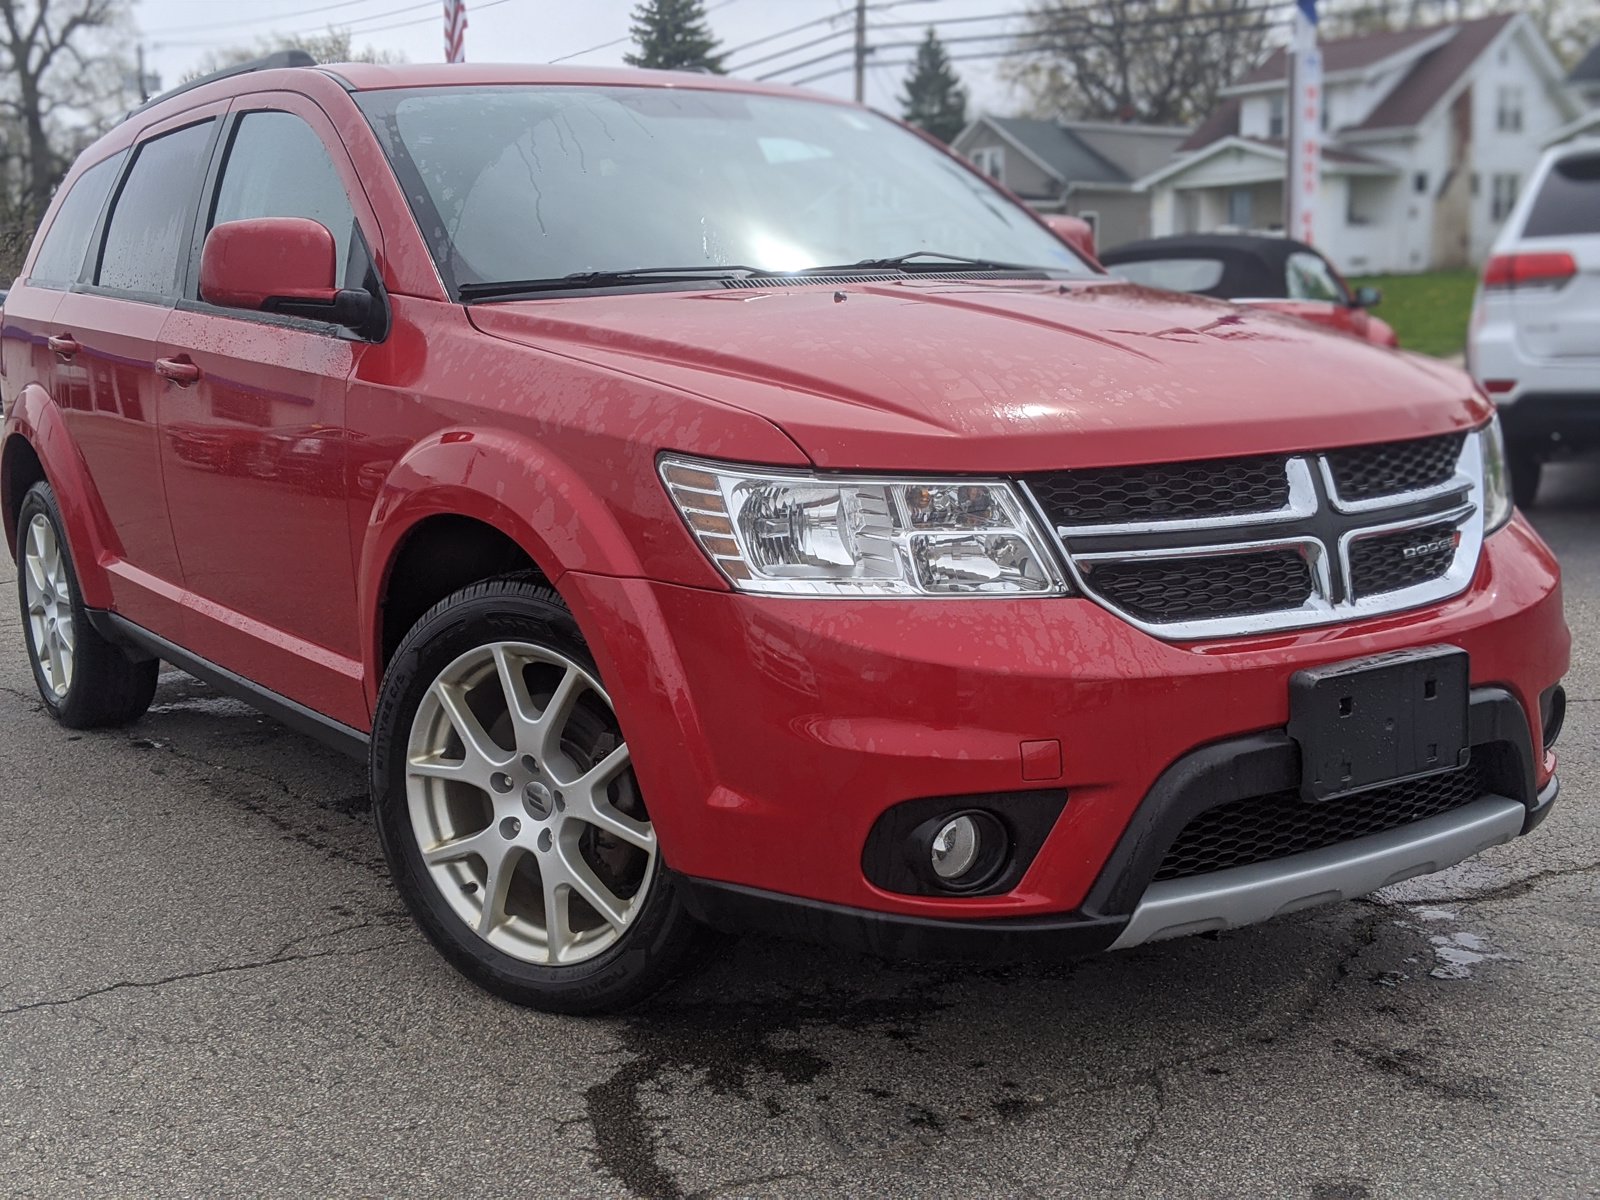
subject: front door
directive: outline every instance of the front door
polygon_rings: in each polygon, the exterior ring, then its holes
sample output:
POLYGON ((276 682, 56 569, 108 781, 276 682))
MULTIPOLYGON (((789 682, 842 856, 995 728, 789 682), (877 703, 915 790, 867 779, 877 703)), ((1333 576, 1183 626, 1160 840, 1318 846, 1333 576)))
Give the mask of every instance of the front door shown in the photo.
MULTIPOLYGON (((367 721, 354 568, 347 507, 348 461, 345 409, 347 381, 368 345, 347 330, 320 322, 219 307, 204 301, 193 269, 187 297, 170 315, 161 333, 160 359, 189 380, 168 381, 162 403, 163 462, 168 509, 191 605, 187 647, 289 698, 359 728, 367 721)), ((357 218, 353 169, 318 109, 296 96, 251 96, 237 103, 224 134, 226 146, 199 229, 200 237, 215 224, 246 218, 292 216, 316 219, 333 233, 345 271, 344 287, 368 284, 370 214, 357 218)))

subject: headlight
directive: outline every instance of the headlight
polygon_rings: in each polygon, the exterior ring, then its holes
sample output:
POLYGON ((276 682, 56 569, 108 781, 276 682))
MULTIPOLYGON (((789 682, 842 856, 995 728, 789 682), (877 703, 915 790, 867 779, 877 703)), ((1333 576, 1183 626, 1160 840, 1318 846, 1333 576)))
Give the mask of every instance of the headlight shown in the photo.
POLYGON ((1484 491, 1483 502, 1485 533, 1490 533, 1504 525, 1511 518, 1513 507, 1510 476, 1504 440, 1499 419, 1497 414, 1479 433, 1484 491))
POLYGON ((1068 590, 1044 539, 1010 484, 998 481, 848 478, 735 467, 676 458, 662 458, 659 471, 670 496, 703 549, 738 591, 822 597, 1052 595, 1068 590))

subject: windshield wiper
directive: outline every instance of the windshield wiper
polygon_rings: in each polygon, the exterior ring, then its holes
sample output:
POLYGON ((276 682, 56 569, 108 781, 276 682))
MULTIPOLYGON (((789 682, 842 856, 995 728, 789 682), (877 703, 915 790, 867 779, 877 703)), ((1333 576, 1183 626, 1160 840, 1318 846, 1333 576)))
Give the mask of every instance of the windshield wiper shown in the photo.
POLYGON ((929 250, 918 250, 891 257, 862 259, 847 266, 812 269, 819 272, 834 272, 853 269, 941 270, 953 264, 983 270, 1026 271, 1048 269, 1021 264, 983 259, 929 250))
POLYGON ((575 272, 561 277, 468 283, 460 285, 459 291, 462 302, 514 297, 520 295, 598 287, 624 286, 638 282, 664 282, 714 280, 745 277, 765 273, 755 268, 737 265, 715 266, 655 267, 618 270, 575 272))

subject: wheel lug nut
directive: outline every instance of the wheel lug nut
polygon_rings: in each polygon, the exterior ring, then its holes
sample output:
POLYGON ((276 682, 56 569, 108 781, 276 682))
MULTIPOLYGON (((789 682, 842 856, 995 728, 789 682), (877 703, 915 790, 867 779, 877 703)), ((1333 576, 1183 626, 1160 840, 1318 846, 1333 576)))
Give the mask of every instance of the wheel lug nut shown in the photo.
POLYGON ((503 837, 510 839, 517 837, 521 829, 521 823, 519 819, 513 816, 508 816, 500 822, 499 829, 503 837))
POLYGON ((502 793, 509 792, 513 786, 513 782, 510 776, 503 772, 496 772, 490 776, 491 787, 496 791, 502 793))
POLYGON ((549 852, 553 844, 553 838, 550 830, 546 828, 541 831, 537 841, 538 849, 542 852, 549 852))
POLYGON ((535 757, 531 755, 523 755, 520 760, 523 768, 530 773, 537 773, 539 770, 539 765, 535 757))
POLYGON ((563 795, 559 792, 554 792, 552 798, 555 812, 564 812, 565 805, 563 795))

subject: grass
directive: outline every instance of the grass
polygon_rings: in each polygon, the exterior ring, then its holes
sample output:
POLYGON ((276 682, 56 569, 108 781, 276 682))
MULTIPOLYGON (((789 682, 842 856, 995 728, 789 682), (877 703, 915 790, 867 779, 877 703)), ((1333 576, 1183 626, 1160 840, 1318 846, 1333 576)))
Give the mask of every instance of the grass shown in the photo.
POLYGON ((1382 289, 1384 299, 1374 312, 1394 328, 1402 347, 1438 357, 1448 357, 1463 352, 1473 296, 1478 277, 1473 270, 1452 270, 1422 274, 1369 276, 1349 279, 1351 287, 1370 286, 1382 289))

